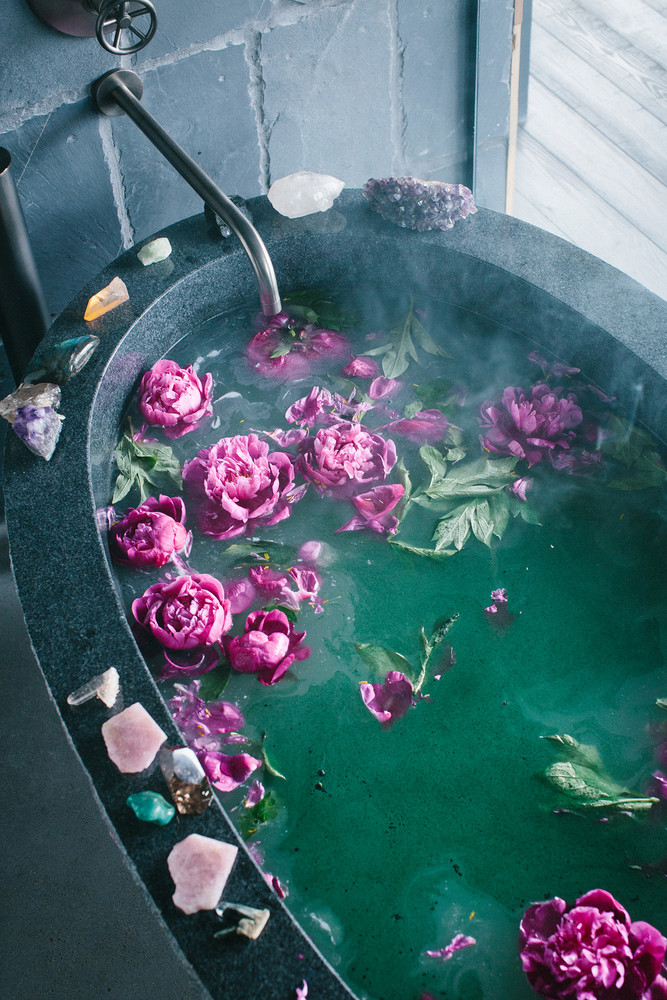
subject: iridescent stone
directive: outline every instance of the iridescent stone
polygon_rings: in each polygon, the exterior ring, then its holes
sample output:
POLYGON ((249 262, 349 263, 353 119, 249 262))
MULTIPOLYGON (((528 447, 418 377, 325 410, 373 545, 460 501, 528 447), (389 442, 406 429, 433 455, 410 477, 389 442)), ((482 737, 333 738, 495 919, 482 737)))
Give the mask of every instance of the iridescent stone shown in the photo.
POLYGON ((47 378, 53 382, 62 384, 81 371, 90 359, 100 342, 95 334, 88 335, 69 339, 59 343, 47 351, 39 354, 35 359, 30 371, 25 377, 24 381, 33 383, 41 379, 47 378))
POLYGON ((49 406, 36 406, 28 404, 19 408, 16 412, 12 426, 15 433, 29 449, 34 454, 49 461, 53 454, 62 428, 62 424, 65 418, 49 406))
POLYGON ((111 667, 103 673, 94 677, 67 696, 67 703, 72 706, 78 706, 97 697, 109 708, 113 707, 117 699, 119 691, 119 675, 115 667, 111 667))
POLYGON ((87 305, 84 315, 84 320, 89 321, 93 320, 103 315, 107 312, 117 307, 129 299, 129 293, 123 281, 118 277, 114 277, 110 284, 91 297, 87 305))
POLYGON ((18 410, 24 406, 31 405, 35 407, 50 407, 55 410, 60 403, 61 395, 61 390, 58 385, 50 383, 40 383, 32 385, 22 384, 15 390, 0 401, 0 416, 13 425, 18 410))
POLYGON ((143 266, 147 266, 165 260, 172 252, 172 247, 169 240, 165 237, 160 237, 146 244, 138 251, 137 256, 143 266))
POLYGON ((153 762, 160 747, 166 740, 166 735, 142 705, 137 702, 105 722, 102 727, 102 733, 109 757, 122 773, 137 773, 144 770, 153 762))
POLYGON ((126 802, 139 820, 154 823, 158 825, 167 825, 175 815, 176 809, 159 793, 147 790, 132 794, 127 798, 126 802))
POLYGON ((319 212, 323 212, 329 209, 344 187, 344 182, 332 176, 308 171, 299 171, 276 180, 270 187, 267 197, 276 211, 289 218, 298 218, 319 212))
POLYGON ((240 904, 230 903, 224 903, 216 908, 216 915, 223 920, 226 913, 231 911, 238 914, 242 918, 230 926, 224 928, 216 933, 214 937, 219 938, 232 934, 238 934, 256 940, 262 932, 270 916, 270 911, 266 909, 258 909, 240 904))
POLYGON ((175 805, 180 814, 201 814, 211 805, 213 794, 209 781, 194 751, 186 747, 163 747, 159 754, 158 760, 175 805))
POLYGON ((168 867, 175 885, 175 891, 172 897, 174 904, 186 914, 191 914, 201 910, 212 910, 217 906, 234 864, 238 851, 236 846, 193 833, 175 845, 168 857, 168 867))

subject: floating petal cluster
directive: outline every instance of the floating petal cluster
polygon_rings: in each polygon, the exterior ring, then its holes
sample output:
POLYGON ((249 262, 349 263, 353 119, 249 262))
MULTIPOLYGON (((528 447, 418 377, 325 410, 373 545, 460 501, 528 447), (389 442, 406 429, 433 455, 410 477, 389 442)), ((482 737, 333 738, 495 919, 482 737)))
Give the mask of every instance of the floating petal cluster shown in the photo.
POLYGON ((109 544, 112 557, 116 562, 137 567, 162 566, 174 558, 176 554, 186 549, 191 541, 191 534, 185 527, 186 510, 181 498, 161 495, 157 498, 150 497, 138 507, 130 510, 110 527, 109 544))
POLYGON ((504 390, 501 401, 487 401, 482 405, 480 422, 485 431, 480 441, 485 450, 505 455, 512 455, 528 461, 531 466, 548 457, 553 460, 558 450, 568 450, 575 437, 574 429, 582 423, 583 417, 577 396, 573 392, 563 396, 562 388, 539 383, 526 394, 522 388, 508 387, 504 390))
POLYGON ((385 219, 402 227, 423 231, 438 229, 444 230, 451 229, 457 221, 462 220, 477 211, 472 192, 462 184, 453 184, 436 181, 425 181, 408 177, 391 177, 380 179, 369 179, 364 186, 363 193, 371 208, 385 219))
POLYGON ((311 323, 300 327, 285 313, 280 313, 270 318, 268 327, 255 335, 248 345, 246 352, 250 362, 262 375, 287 379, 301 378, 308 374, 313 364, 323 359, 335 359, 349 354, 349 342, 343 335, 335 331, 317 327, 311 323))
POLYGON ((294 660, 303 660, 310 655, 310 648, 301 645, 306 633, 296 631, 284 612, 275 609, 270 611, 255 611, 248 615, 243 634, 233 638, 226 643, 226 652, 233 669, 243 673, 255 673, 262 684, 272 685, 281 679, 294 660))
POLYGON ((647 1000, 667 996, 667 982, 659 976, 665 956, 667 941, 656 928, 642 921, 632 922, 626 910, 607 891, 595 889, 582 896, 571 907, 560 897, 530 907, 523 917, 520 929, 522 966, 532 987, 540 996, 557 1000, 647 1000))
POLYGON ((160 360, 143 377, 140 384, 138 406, 143 417, 149 424, 162 427, 166 437, 173 439, 178 438, 196 429, 203 418, 212 415, 212 375, 206 374, 203 384, 191 365, 184 369, 171 360, 160 360))

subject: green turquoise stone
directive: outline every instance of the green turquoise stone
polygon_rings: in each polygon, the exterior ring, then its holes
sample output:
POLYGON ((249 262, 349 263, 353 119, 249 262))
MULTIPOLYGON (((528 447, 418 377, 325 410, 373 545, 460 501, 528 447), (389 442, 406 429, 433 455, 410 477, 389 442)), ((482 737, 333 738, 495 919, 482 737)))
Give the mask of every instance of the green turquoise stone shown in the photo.
POLYGON ((159 793, 147 791, 131 794, 127 799, 127 804, 133 811, 139 820, 150 822, 160 825, 165 825, 169 823, 175 814, 175 808, 159 793))

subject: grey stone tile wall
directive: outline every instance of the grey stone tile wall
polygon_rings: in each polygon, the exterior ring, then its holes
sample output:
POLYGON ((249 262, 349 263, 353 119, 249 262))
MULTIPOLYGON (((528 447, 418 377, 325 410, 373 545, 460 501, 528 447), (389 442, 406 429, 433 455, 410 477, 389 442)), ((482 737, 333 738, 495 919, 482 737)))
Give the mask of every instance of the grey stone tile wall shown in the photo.
MULTIPOLYGON (((149 46, 134 56, 116 57, 106 53, 93 38, 70 38, 39 22, 24 0, 3 0, 3 29, 0 38, 0 144, 12 153, 13 171, 50 310, 56 314, 88 279, 120 252, 177 220, 202 210, 201 202, 128 119, 99 117, 88 100, 91 81, 118 64, 142 73, 145 105, 227 193, 248 197, 265 192, 272 180, 302 168, 336 174, 350 186, 360 186, 368 177, 404 174, 464 183, 471 183, 476 0, 201 0, 184 6, 181 0, 157 0, 159 30, 149 46)), ((504 7, 512 0, 484 0, 504 7)))

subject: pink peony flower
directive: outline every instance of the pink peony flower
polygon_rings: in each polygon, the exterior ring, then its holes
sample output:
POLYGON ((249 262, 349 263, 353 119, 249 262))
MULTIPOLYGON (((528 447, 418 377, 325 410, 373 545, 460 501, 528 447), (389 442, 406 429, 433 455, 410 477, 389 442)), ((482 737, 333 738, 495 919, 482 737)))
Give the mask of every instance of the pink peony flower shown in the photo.
POLYGON ((183 734, 187 743, 196 747, 198 742, 206 737, 232 733, 244 726, 244 716, 237 707, 227 701, 205 702, 199 696, 201 681, 195 680, 188 686, 180 684, 175 685, 177 693, 167 704, 174 720, 183 734))
POLYGON ((132 603, 132 613, 139 624, 150 631, 163 646, 178 650, 211 645, 219 640, 231 627, 232 622, 229 603, 225 596, 223 586, 218 580, 207 574, 191 574, 175 578, 168 578, 148 588, 143 595, 132 603))
POLYGON ((269 452, 269 445, 259 439, 256 434, 221 439, 211 447, 200 451, 183 469, 183 479, 199 507, 196 511, 200 530, 217 539, 227 539, 252 531, 259 525, 273 525, 290 516, 290 505, 303 495, 304 489, 294 490, 294 464, 291 456, 283 452, 269 452))
POLYGON ((320 430, 314 437, 309 437, 299 448, 298 466, 303 475, 310 480, 320 494, 332 489, 339 493, 353 490, 358 484, 365 485, 385 478, 396 462, 396 449, 392 440, 386 441, 378 435, 370 432, 362 425, 354 422, 342 421, 320 430))
POLYGON ((293 625, 281 610, 251 612, 246 621, 244 634, 226 642, 226 652, 232 667, 240 672, 257 674, 261 683, 271 685, 280 680, 294 660, 302 660, 310 656, 310 648, 301 645, 305 633, 295 632, 293 625))
POLYGON ((368 394, 371 399, 376 400, 383 399, 397 393, 403 387, 400 381, 382 376, 377 376, 370 385, 368 390, 368 394))
POLYGON ((553 388, 543 383, 533 387, 528 397, 521 388, 509 387, 504 390, 501 403, 487 401, 482 405, 480 422, 487 433, 480 439, 484 449, 498 453, 527 459, 530 466, 535 464, 559 449, 568 449, 575 435, 573 428, 579 425, 583 418, 576 396, 573 392, 562 398, 562 388, 553 388))
POLYGON ((336 530, 338 532, 367 529, 380 533, 395 534, 398 526, 398 519, 390 514, 404 495, 404 487, 399 484, 379 486, 368 492, 355 497, 351 500, 359 513, 344 525, 336 530))
POLYGON ((191 544, 192 535, 184 526, 186 513, 183 501, 177 497, 172 498, 160 495, 158 499, 150 497, 138 507, 129 511, 110 528, 109 541, 111 555, 115 562, 137 567, 153 566, 161 567, 171 560, 175 554, 184 550, 191 544))
POLYGON ((449 426, 449 422, 443 413, 436 408, 419 412, 412 418, 405 418, 396 420, 377 429, 384 430, 406 437, 414 442, 421 444, 427 442, 432 443, 442 440, 449 426))
POLYGON ((349 343, 345 337, 334 331, 319 328, 309 324, 300 329, 284 312, 270 318, 268 327, 256 335, 250 342, 246 351, 248 359, 261 374, 286 380, 302 378, 307 374, 313 364, 322 358, 335 358, 345 356, 349 350, 349 343))
POLYGON ((342 374, 347 377, 354 377, 374 379, 381 372, 378 364, 373 358, 367 357, 356 357, 350 354, 350 360, 343 370, 342 374))
POLYGON ((452 957, 454 953, 460 950, 474 945, 477 943, 475 938, 468 936, 459 933, 455 935, 450 943, 441 949, 435 950, 428 950, 423 953, 430 958, 437 958, 443 961, 448 961, 452 957))
POLYGON ((544 903, 533 905, 525 913, 521 923, 521 961, 531 986, 540 996, 561 1000, 642 1000, 665 995, 659 975, 665 956, 667 941, 657 929, 642 921, 631 923, 628 913, 607 891, 596 889, 585 894, 569 907, 564 900, 556 897, 544 903))
POLYGON ((288 423, 313 426, 318 416, 324 412, 327 407, 333 406, 334 398, 328 390, 314 386, 308 395, 298 400, 287 409, 285 417, 288 423))
POLYGON ((363 702, 369 710, 381 723, 383 728, 389 729, 395 721, 403 717, 413 704, 413 691, 412 684, 404 674, 398 671, 389 671, 383 684, 361 683, 360 689, 363 702))
POLYGON ((261 761, 247 754, 226 755, 218 752, 210 751, 198 752, 197 755, 210 781, 215 787, 224 792, 231 792, 245 782, 252 772, 261 766, 261 761))
POLYGON ((175 362, 168 360, 160 360, 143 377, 140 384, 138 406, 143 417, 150 424, 163 427, 167 438, 177 438, 193 430, 203 418, 211 415, 212 379, 211 374, 206 374, 203 385, 191 365, 182 370, 175 362))

